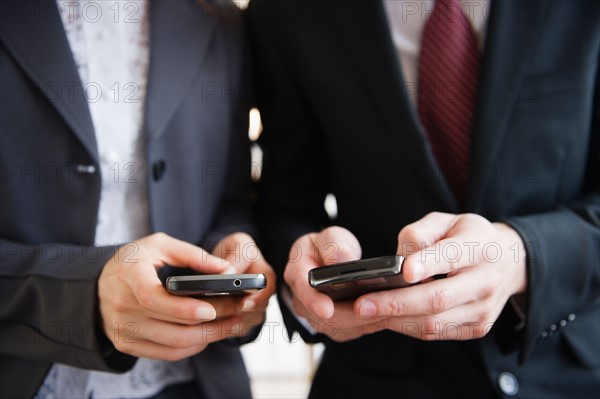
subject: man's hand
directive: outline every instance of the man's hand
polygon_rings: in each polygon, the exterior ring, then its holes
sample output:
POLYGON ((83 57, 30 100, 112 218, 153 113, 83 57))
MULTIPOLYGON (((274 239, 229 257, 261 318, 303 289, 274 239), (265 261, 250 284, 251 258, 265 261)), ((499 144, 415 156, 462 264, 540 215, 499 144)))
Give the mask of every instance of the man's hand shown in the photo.
MULTIPOLYGON (((231 302, 214 300, 212 304, 206 301, 188 297, 180 297, 167 294, 155 271, 167 264, 206 274, 231 273, 243 272, 239 269, 257 269, 251 273, 269 273, 270 267, 259 260, 246 264, 234 263, 212 255, 193 245, 173 238, 161 233, 157 233, 121 247, 104 267, 98 282, 100 309, 105 333, 119 351, 135 356, 166 360, 176 360, 191 356, 204 350, 208 344, 226 338, 233 337, 249 330, 240 327, 250 322, 258 322, 260 318, 257 314, 264 309, 267 295, 272 294, 274 285, 253 296, 255 310, 244 313, 243 317, 235 317, 241 313, 237 303, 232 306, 231 302)), ((246 240, 248 235, 231 235, 222 241, 231 240, 234 236, 246 240)), ((272 274, 268 278, 274 283, 272 274)))
POLYGON ((411 287, 367 294, 355 300, 354 311, 357 316, 368 320, 385 318, 378 322, 379 326, 424 340, 462 340, 480 338, 487 334, 511 295, 525 292, 527 287, 524 246, 520 236, 506 224, 491 223, 481 216, 470 214, 458 215, 432 213, 401 230, 398 238, 399 244, 398 253, 406 257, 403 268, 403 273, 406 280, 413 283, 425 282, 411 287), (435 280, 429 279, 433 276, 447 274, 447 278, 435 280))
POLYGON ((361 247, 354 235, 344 228, 338 227, 330 227, 319 233, 312 233, 303 236, 296 241, 290 252, 289 260, 284 273, 284 278, 291 291, 292 297, 292 306, 296 315, 305 318, 316 332, 326 334, 332 339, 340 342, 355 339, 365 334, 374 332, 386 328, 378 326, 374 323, 384 318, 365 319, 356 317, 353 311, 351 301, 339 302, 334 302, 328 296, 317 291, 308 284, 308 273, 310 269, 321 266, 325 267, 332 264, 361 258, 361 247))

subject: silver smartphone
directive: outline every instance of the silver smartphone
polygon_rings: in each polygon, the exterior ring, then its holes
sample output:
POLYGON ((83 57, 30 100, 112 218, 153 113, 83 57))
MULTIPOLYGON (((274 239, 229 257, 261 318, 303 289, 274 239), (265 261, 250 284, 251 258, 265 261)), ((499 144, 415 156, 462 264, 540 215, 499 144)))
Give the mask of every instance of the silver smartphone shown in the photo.
POLYGON ((254 293, 265 288, 267 283, 265 274, 218 274, 216 275, 196 275, 174 276, 167 278, 166 283, 166 288, 169 293, 180 296, 196 296, 200 297, 219 296, 242 295, 254 293))
POLYGON ((315 268, 310 270, 308 276, 309 284, 314 288, 327 295, 336 301, 349 300, 370 292, 410 286, 412 284, 405 281, 402 275, 402 266, 405 258, 399 255, 395 255, 340 263, 334 265, 315 268))

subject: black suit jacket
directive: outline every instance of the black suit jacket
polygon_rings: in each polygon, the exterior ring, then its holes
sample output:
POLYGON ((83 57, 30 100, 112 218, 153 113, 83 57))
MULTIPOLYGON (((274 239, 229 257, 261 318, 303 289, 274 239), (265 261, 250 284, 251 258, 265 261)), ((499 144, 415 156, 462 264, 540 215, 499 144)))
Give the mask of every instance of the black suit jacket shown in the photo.
MULTIPOLYGON (((126 371, 133 366, 135 359, 117 352, 103 335, 97 307, 97 280, 103 266, 117 247, 94 247, 94 239, 101 186, 98 155, 93 124, 70 48, 54 0, 16 2, 3 0, 0 4, 0 73, 2 92, 0 111, 0 277, 0 397, 29 397, 33 395, 53 362, 98 370, 126 371)), ((144 125, 152 229, 209 248, 226 235, 236 231, 252 232, 248 206, 250 160, 242 75, 244 59, 239 17, 233 8, 183 1, 152 1, 150 66, 144 125)), ((207 397, 250 397, 249 383, 238 347, 215 343, 193 359, 200 384, 207 397)))
MULTIPOLYGON (((458 206, 440 172, 407 92, 416 82, 404 81, 381 2, 276 2, 253 0, 248 11, 257 65, 257 102, 265 126, 260 141, 264 154, 260 198, 263 247, 281 277, 291 243, 300 235, 320 229, 332 223, 346 227, 356 235, 362 245, 364 257, 394 254, 399 229, 432 211, 477 213, 493 221, 505 221, 520 234, 527 246, 528 291, 525 329, 515 332, 519 320, 509 303, 487 337, 477 341, 424 343, 392 332, 381 332, 343 344, 326 341, 326 351, 313 385, 313 396, 483 397, 504 394, 499 385, 510 372, 519 384, 518 397, 581 397, 597 395, 600 385, 600 145, 598 98, 598 60, 600 45, 600 6, 594 1, 492 1, 472 135, 472 153, 467 201, 464 207, 458 206), (322 205, 328 192, 335 194, 338 207, 337 220, 328 220, 322 205)), ((290 329, 302 330, 288 312, 286 318, 290 329)))

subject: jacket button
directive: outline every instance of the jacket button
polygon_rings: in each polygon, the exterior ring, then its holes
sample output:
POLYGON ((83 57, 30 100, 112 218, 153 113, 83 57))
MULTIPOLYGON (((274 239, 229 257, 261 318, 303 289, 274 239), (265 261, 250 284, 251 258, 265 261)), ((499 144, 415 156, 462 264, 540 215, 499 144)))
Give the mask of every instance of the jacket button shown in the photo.
POLYGON ((162 178, 165 172, 166 168, 166 162, 163 160, 159 160, 155 162, 154 162, 152 166, 152 172, 154 181, 160 181, 162 178))
POLYGON ((561 327, 565 327, 568 323, 566 319, 565 321, 564 319, 559 322, 559 323, 561 327))
POLYGON ((506 371, 500 373, 498 377, 498 385, 500 389, 505 395, 509 396, 513 396, 518 393, 519 387, 518 381, 515 376, 511 373, 506 371))

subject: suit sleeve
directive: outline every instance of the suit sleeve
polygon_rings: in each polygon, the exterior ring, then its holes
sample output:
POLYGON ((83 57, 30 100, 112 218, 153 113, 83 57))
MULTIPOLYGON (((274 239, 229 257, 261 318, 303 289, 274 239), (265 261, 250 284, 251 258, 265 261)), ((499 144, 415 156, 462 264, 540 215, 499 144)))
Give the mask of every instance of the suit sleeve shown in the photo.
POLYGON ((524 362, 538 343, 565 326, 565 338, 582 362, 591 368, 600 369, 600 339, 600 244, 600 79, 597 72, 596 78, 587 169, 585 179, 585 194, 575 201, 561 206, 553 212, 513 217, 506 220, 521 236, 526 247, 528 276, 527 310, 524 336, 521 343, 520 361, 524 362))
POLYGON ((97 307, 97 280, 102 269, 115 252, 116 247, 104 247, 52 244, 26 245, 12 241, 0 240, 0 256, 2 260, 0 270, 0 332, 2 339, 0 350, 2 354, 20 357, 28 357, 49 362, 57 362, 84 368, 108 371, 125 371, 131 368, 136 359, 118 352, 105 336, 97 307))

